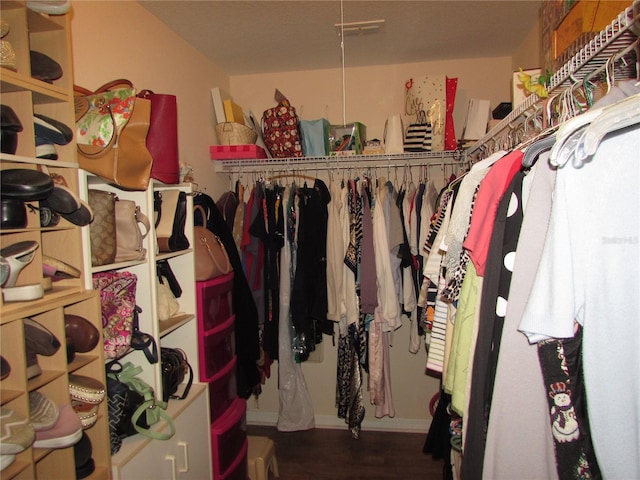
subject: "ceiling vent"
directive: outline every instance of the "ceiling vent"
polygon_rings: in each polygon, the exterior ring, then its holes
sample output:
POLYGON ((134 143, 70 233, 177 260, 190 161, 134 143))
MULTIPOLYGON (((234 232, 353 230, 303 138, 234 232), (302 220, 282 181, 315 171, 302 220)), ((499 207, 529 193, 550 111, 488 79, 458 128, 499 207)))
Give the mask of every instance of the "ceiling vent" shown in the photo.
POLYGON ((359 35, 379 32, 384 25, 385 21, 383 18, 379 20, 375 20, 343 23, 339 23, 334 25, 339 38, 343 32, 345 36, 350 35, 359 35))

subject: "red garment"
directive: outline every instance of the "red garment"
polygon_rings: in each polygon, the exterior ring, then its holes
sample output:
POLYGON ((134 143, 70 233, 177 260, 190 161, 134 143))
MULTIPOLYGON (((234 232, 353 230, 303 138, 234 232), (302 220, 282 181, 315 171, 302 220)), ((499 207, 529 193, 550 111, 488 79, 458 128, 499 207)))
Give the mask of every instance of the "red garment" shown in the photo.
POLYGON ((468 233, 462 246, 469 251, 469 255, 475 266, 478 276, 484 276, 487 256, 498 205, 514 176, 522 167, 523 151, 515 150, 496 161, 480 184, 475 203, 468 233))

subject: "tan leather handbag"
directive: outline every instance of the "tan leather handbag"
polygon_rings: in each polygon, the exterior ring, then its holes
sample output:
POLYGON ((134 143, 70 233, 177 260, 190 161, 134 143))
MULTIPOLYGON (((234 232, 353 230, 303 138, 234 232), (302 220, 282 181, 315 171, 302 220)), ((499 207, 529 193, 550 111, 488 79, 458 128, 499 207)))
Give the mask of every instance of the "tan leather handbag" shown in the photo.
POLYGON ((102 178, 108 182, 128 190, 147 190, 153 159, 145 144, 150 125, 151 107, 150 100, 136 97, 136 90, 129 80, 119 79, 104 85, 94 92, 78 86, 74 86, 75 102, 76 138, 79 164, 81 168, 102 178))
MULTIPOLYGON (((195 275, 196 281, 201 281, 208 280, 229 273, 232 269, 227 252, 220 238, 204 226, 194 225, 194 239, 195 275)), ((204 209, 200 206, 196 206, 193 211, 199 211, 203 220, 203 224, 206 224, 206 215, 204 209)))

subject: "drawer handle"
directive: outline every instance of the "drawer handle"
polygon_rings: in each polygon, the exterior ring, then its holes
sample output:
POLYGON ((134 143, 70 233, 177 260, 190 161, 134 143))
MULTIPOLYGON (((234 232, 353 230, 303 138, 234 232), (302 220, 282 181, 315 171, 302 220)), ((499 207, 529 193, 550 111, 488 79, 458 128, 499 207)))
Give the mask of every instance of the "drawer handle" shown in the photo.
POLYGON ((176 480, 176 475, 175 460, 175 456, 173 455, 166 455, 165 458, 165 460, 169 461, 171 464, 171 466, 172 480, 176 480))
POLYGON ((183 473, 185 473, 189 471, 189 464, 188 447, 188 443, 184 441, 180 441, 176 444, 184 449, 183 450, 184 467, 178 469, 178 472, 183 473))

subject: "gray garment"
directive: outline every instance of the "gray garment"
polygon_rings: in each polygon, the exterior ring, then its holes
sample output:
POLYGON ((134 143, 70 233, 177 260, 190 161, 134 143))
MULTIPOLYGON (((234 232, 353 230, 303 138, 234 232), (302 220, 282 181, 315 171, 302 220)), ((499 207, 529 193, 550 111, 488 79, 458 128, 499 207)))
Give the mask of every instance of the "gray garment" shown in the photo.
POLYGON ((502 334, 486 442, 483 473, 484 478, 496 479, 558 479, 545 387, 539 363, 536 345, 531 345, 518 328, 531 289, 546 236, 546 227, 549 221, 556 172, 548 165, 548 152, 542 154, 528 175, 534 175, 524 214, 524 218, 518 243, 507 311, 502 334))

